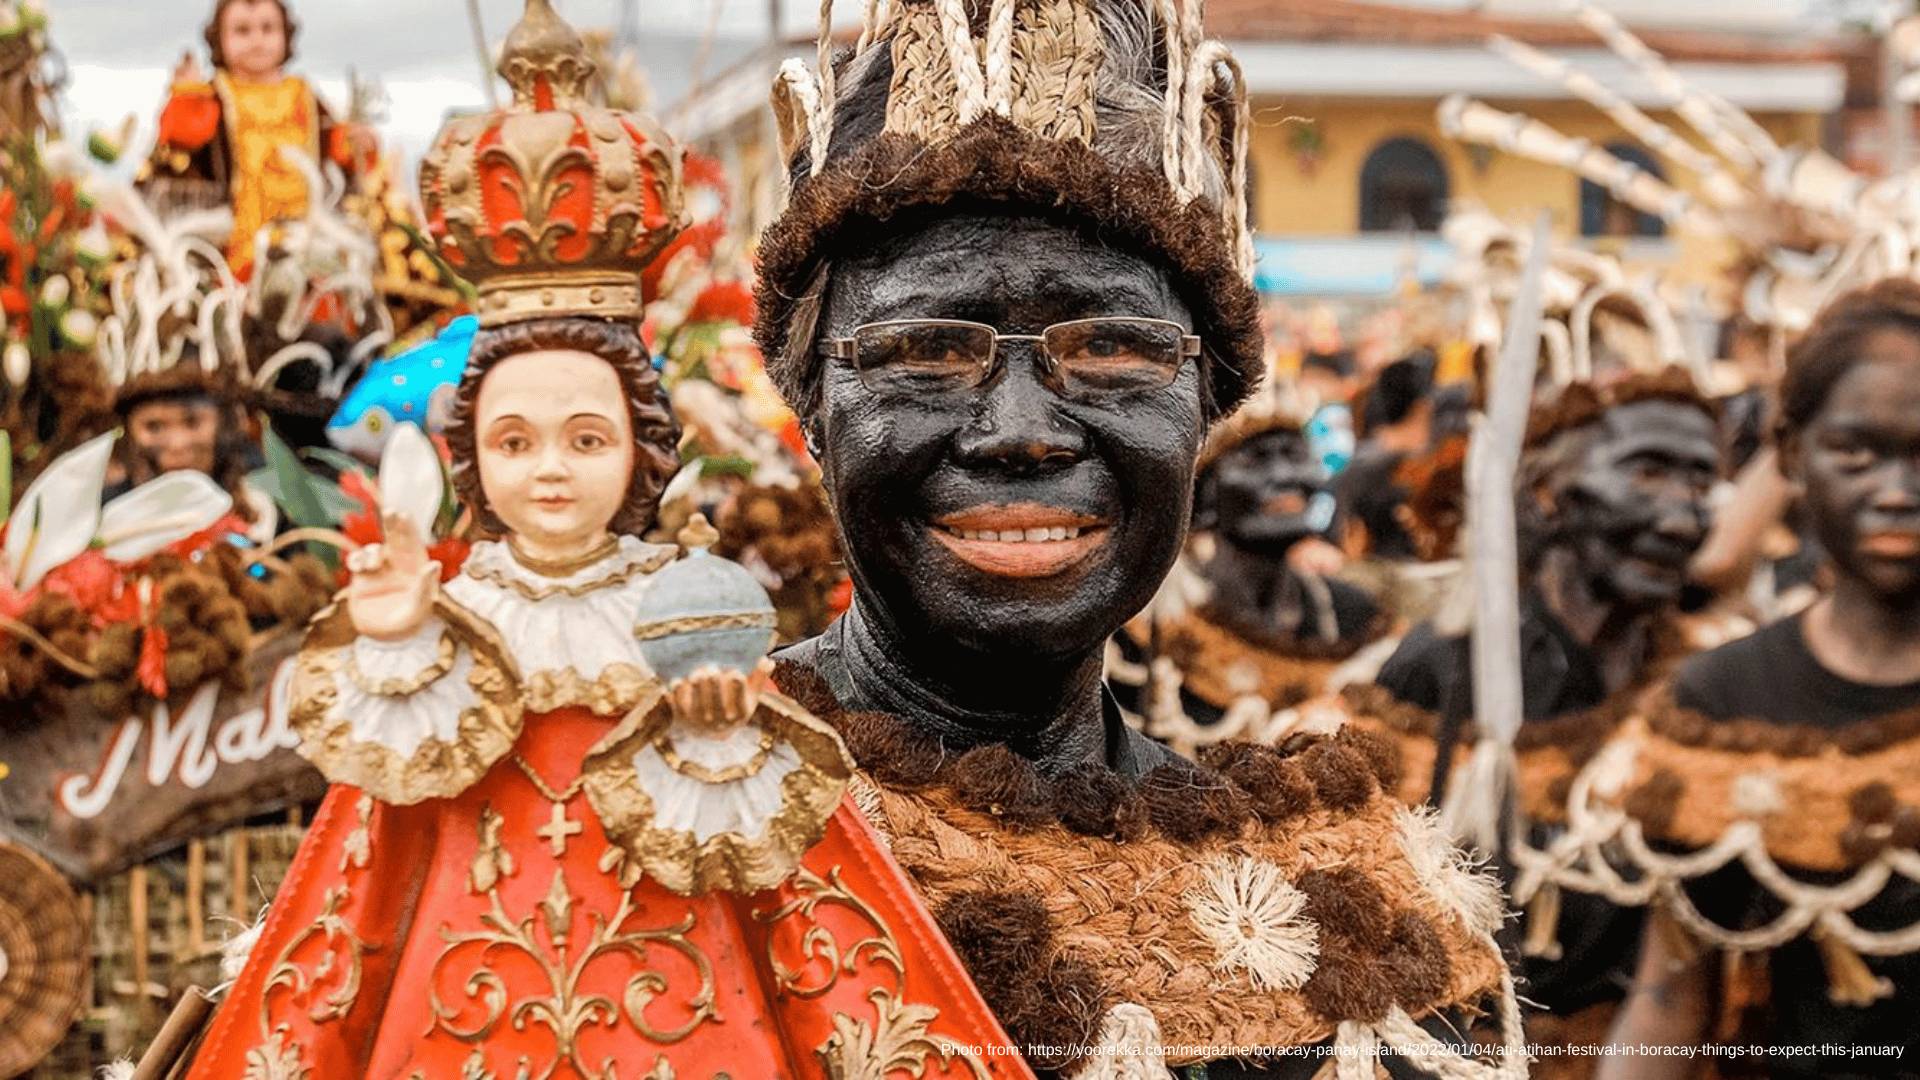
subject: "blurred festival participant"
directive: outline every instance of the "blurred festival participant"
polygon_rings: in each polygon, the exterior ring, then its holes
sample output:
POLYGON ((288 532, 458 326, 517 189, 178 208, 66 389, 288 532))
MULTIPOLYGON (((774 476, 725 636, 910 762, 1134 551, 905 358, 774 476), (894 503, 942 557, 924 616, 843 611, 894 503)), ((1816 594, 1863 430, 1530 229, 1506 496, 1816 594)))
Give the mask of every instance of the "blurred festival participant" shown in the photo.
POLYGON ((335 123, 305 79, 287 73, 299 27, 287 0, 217 0, 203 33, 214 71, 209 78, 190 51, 179 61, 160 121, 157 143, 142 173, 142 183, 163 213, 225 205, 235 217, 226 252, 236 274, 244 279, 251 270, 255 237, 261 227, 277 220, 303 217, 314 194, 298 166, 284 157, 281 148, 291 148, 312 159, 352 168, 357 140, 353 128, 335 123))
POLYGON ((1123 706, 1144 717, 1145 731, 1185 751, 1233 735, 1257 739, 1273 714, 1321 694, 1327 674, 1386 630, 1386 618, 1364 591, 1340 579, 1298 570, 1290 553, 1326 530, 1333 509, 1326 472, 1312 452, 1296 414, 1273 392, 1264 391, 1211 433, 1198 460, 1192 538, 1154 603, 1115 638, 1129 664, 1160 661, 1153 678, 1179 687, 1177 698, 1141 677, 1115 680, 1123 706))
MULTIPOLYGON (((1801 491, 1833 572, 1833 586, 1806 611, 1688 662, 1620 740, 1635 751, 1622 805, 1651 841, 1688 852, 1713 847, 1725 853, 1700 867, 1682 867, 1648 851, 1634 859, 1664 902, 1655 920, 1676 933, 1648 933, 1631 995, 1613 1032, 1616 1044, 1694 1045, 1714 1036, 1716 1016, 1745 1008, 1752 1013, 1736 1042, 1818 1051, 1794 1057, 1767 1056, 1762 1066, 1773 1077, 1911 1076, 1920 1046, 1920 949, 1913 944, 1920 901, 1920 742, 1914 721, 1920 714, 1920 336, 1920 285, 1896 278, 1844 296, 1827 309, 1793 350, 1780 394, 1779 461, 1801 491), (1721 981, 1718 950, 1732 948, 1764 967, 1764 977, 1721 981)), ((1604 1066, 1602 1076, 1685 1076, 1679 1061, 1633 1058, 1604 1066)))
POLYGON ((1352 462, 1340 476, 1336 494, 1350 534, 1346 546, 1353 554, 1362 552, 1379 559, 1406 560, 1418 557, 1414 541, 1400 518, 1408 492, 1396 482, 1400 467, 1412 457, 1427 452, 1431 443, 1435 357, 1428 351, 1402 358, 1381 369, 1362 395, 1356 433, 1359 439, 1352 462))

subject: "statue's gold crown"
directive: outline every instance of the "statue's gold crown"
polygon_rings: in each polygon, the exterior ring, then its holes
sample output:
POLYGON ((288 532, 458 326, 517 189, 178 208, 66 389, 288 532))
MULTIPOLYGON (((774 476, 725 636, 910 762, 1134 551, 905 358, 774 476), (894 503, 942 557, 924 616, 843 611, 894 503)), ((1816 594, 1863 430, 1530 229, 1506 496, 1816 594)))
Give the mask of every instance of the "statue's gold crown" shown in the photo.
POLYGON ((579 35, 556 14, 549 0, 527 0, 524 17, 505 42, 497 70, 513 89, 512 105, 484 115, 452 119, 443 127, 421 169, 420 185, 429 228, 443 257, 479 289, 479 318, 483 328, 537 318, 583 315, 638 322, 643 304, 638 273, 685 225, 680 151, 650 117, 594 105, 587 97, 595 67, 579 35))

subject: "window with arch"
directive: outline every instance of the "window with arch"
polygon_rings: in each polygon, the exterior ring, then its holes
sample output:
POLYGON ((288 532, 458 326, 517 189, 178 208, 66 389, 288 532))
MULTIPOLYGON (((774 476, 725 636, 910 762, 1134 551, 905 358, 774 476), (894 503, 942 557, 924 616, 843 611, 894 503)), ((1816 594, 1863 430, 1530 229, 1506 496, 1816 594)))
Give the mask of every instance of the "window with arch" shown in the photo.
MULTIPOLYGON (((1665 224, 1658 216, 1641 212, 1615 198, 1605 186, 1583 179, 1580 184, 1581 233, 1588 237, 1662 237, 1665 233, 1665 224)), ((1605 148, 1608 152, 1659 179, 1665 179, 1664 172, 1653 155, 1636 145, 1629 143, 1610 143, 1605 148)))
POLYGON ((1449 181, 1442 158, 1422 140, 1409 137, 1394 137, 1378 145, 1367 157, 1360 174, 1360 227, 1363 232, 1402 231, 1438 232, 1445 215, 1449 194, 1449 181))

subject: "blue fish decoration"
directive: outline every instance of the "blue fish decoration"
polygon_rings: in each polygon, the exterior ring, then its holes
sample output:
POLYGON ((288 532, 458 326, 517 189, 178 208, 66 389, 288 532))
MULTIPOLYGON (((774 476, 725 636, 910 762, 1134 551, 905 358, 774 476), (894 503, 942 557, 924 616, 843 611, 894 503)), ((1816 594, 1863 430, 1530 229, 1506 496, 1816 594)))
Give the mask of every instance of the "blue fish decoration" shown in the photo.
POLYGON ((346 395, 327 427, 328 440, 338 449, 371 464, 376 462, 396 423, 412 422, 431 434, 440 434, 450 420, 456 388, 466 365, 478 324, 475 315, 457 317, 434 339, 395 355, 373 362, 346 395))

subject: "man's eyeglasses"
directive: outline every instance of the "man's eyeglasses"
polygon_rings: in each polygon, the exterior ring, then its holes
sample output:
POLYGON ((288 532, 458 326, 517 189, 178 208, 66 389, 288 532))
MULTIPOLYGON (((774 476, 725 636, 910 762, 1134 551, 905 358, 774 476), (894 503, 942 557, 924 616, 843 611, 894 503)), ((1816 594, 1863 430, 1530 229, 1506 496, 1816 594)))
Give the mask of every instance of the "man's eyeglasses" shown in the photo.
POLYGON ((976 388, 995 378, 1004 362, 998 344, 1005 341, 1034 342, 1045 385, 1069 399, 1097 400, 1171 386, 1184 359, 1201 354, 1200 338, 1172 321, 1140 317, 1096 317, 1053 324, 1037 335, 1002 334, 988 324, 948 319, 912 319, 870 323, 855 328, 850 337, 825 339, 819 346, 821 356, 849 361, 869 390, 892 395, 921 396, 976 388))

